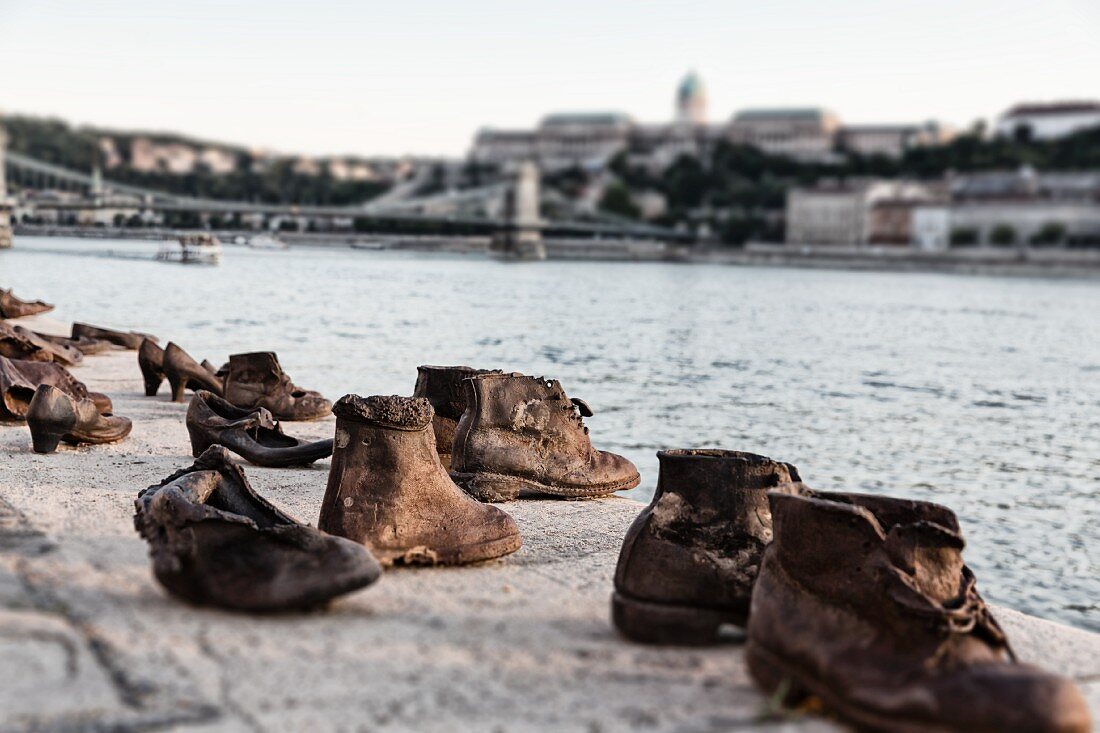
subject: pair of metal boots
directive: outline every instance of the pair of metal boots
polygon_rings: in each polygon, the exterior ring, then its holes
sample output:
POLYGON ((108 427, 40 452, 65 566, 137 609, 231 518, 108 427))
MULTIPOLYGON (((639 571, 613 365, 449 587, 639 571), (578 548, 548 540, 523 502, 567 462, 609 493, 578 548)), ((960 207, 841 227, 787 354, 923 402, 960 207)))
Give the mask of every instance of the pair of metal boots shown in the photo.
POLYGON ((655 498, 628 529, 616 569, 612 609, 613 624, 627 637, 640 642, 702 645, 719 642, 731 627, 745 630, 748 671, 764 692, 792 705, 814 697, 833 713, 865 729, 896 731, 1008 731, 1082 733, 1091 729, 1086 703, 1071 681, 1016 661, 1009 643, 975 587, 974 575, 961 559, 964 542, 954 512, 933 503, 857 494, 818 492, 803 485, 795 467, 753 454, 714 450, 676 450, 659 453, 660 473, 655 498))

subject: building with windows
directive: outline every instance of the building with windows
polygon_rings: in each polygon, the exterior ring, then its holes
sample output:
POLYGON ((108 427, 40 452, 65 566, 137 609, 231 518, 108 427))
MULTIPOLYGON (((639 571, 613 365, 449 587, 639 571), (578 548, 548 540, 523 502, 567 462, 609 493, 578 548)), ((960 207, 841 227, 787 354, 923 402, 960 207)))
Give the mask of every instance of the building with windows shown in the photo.
POLYGON ((617 154, 627 151, 632 163, 658 173, 684 154, 700 156, 720 141, 755 146, 770 154, 789 156, 803 161, 824 162, 840 160, 845 150, 898 157, 909 147, 945 142, 952 132, 934 123, 906 125, 842 125, 836 114, 818 107, 742 109, 725 123, 707 123, 707 95, 700 75, 691 71, 676 88, 673 119, 666 123, 637 123, 622 112, 549 114, 533 130, 481 129, 476 135, 469 157, 472 162, 501 166, 532 160, 549 172, 574 166, 600 171, 617 154))
POLYGON ((948 181, 950 201, 934 206, 919 206, 915 209, 912 244, 923 249, 944 249, 959 245, 1100 246, 1100 173, 1039 173, 1026 167, 1016 171, 1004 171, 956 176, 948 181))
POLYGON ((901 158, 907 150, 912 148, 947 143, 955 134, 953 130, 934 121, 930 121, 920 125, 893 124, 877 125, 846 125, 840 128, 837 134, 837 148, 843 152, 857 153, 864 156, 881 155, 892 158, 901 158))
POLYGON ((810 188, 796 188, 788 192, 786 211, 786 240, 787 244, 858 246, 873 244, 907 244, 911 241, 912 212, 918 205, 932 203, 942 195, 932 187, 918 182, 865 179, 856 181, 824 182, 810 188))
POLYGON ((786 108, 748 109, 737 112, 729 123, 728 138, 732 143, 752 145, 770 154, 783 155, 802 160, 824 161, 835 158, 835 140, 840 124, 836 115, 822 108, 809 107, 805 108, 786 108))
POLYGON ((1020 104, 1010 109, 1001 115, 996 124, 996 133, 1009 137, 1026 137, 1038 140, 1047 140, 1062 137, 1087 129, 1100 127, 1100 101, 1073 101, 1052 103, 1032 103, 1020 104))

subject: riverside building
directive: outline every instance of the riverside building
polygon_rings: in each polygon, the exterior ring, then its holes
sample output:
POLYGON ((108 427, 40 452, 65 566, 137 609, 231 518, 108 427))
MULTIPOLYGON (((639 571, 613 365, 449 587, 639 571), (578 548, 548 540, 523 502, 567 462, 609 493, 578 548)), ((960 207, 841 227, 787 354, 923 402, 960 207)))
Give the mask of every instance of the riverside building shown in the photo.
POLYGON ((665 123, 639 123, 623 112, 578 112, 549 114, 533 129, 507 129, 483 128, 477 132, 468 157, 472 162, 506 167, 524 161, 534 161, 546 172, 575 167, 600 171, 619 153, 629 154, 631 163, 660 172, 683 154, 701 156, 718 142, 752 145, 772 154, 819 162, 837 160, 845 151, 899 157, 910 147, 946 141, 953 133, 936 123, 905 125, 843 125, 835 113, 820 107, 741 109, 726 121, 713 123, 708 120, 708 101, 705 87, 699 75, 691 71, 676 88, 672 121, 665 123))

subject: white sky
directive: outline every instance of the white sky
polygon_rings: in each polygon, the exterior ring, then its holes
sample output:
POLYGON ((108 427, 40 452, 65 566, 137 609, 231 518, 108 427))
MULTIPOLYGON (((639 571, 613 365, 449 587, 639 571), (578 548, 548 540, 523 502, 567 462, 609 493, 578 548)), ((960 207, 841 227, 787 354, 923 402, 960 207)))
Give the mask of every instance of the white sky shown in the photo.
POLYGON ((850 122, 918 121, 934 118, 961 126, 992 117, 1017 101, 1100 98, 1100 0, 606 0, 419 0, 342 2, 107 0, 0 0, 0 111, 58 115, 71 121, 132 129, 168 130, 288 152, 382 154, 463 154, 478 126, 530 127, 547 111, 621 110, 644 122, 670 119, 675 85, 688 69, 697 69, 707 86, 711 119, 726 119, 736 109, 753 106, 823 105, 850 122))

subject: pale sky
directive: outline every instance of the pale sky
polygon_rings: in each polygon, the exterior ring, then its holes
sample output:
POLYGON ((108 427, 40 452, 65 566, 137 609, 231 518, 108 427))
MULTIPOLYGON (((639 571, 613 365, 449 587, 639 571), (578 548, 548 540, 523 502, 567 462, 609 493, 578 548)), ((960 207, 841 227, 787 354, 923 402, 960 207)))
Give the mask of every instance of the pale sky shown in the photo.
POLYGON ((286 152, 463 155, 478 127, 529 127, 551 111, 614 110, 651 123, 671 119, 675 85, 688 70, 697 69, 707 87, 711 120, 725 120, 737 109, 756 106, 819 105, 833 109, 846 122, 909 122, 934 118, 960 126, 991 118, 1018 101, 1100 98, 1100 0, 652 0, 419 0, 342 2, 107 0, 0 0, 0 111, 59 116, 74 122, 135 129, 165 130, 286 152))

